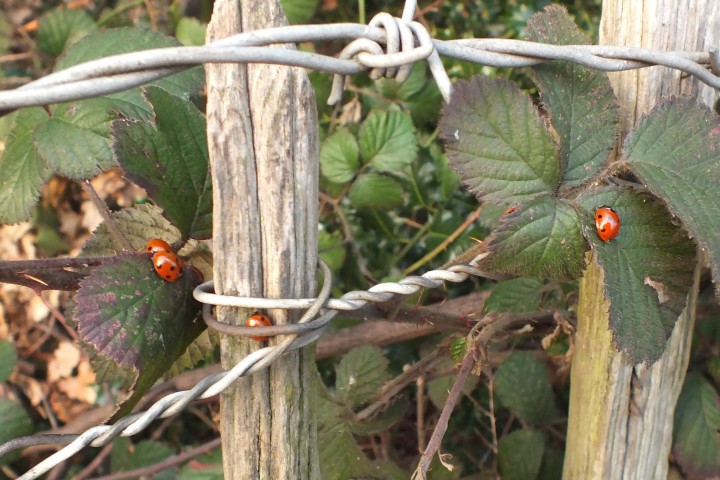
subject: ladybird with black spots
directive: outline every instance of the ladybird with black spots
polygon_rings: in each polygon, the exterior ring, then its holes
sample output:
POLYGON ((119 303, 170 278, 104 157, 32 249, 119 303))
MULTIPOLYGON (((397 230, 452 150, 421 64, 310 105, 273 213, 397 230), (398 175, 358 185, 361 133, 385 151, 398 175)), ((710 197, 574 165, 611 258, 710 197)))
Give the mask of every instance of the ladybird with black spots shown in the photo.
POLYGON ((172 248, 168 243, 161 239, 154 238, 147 242, 146 248, 146 252, 153 254, 163 251, 168 252, 172 252, 172 248))
POLYGON ((184 264, 183 260, 172 251, 159 251, 153 255, 153 265, 156 272, 163 280, 170 282, 175 282, 181 277, 184 264))
POLYGON ((619 216, 613 208, 603 205, 598 208, 595 214, 595 221, 598 237, 604 242, 608 242, 614 239, 618 236, 620 230, 621 224, 619 216))
MULTIPOLYGON (((265 327, 273 325, 270 318, 266 315, 256 312, 251 315, 248 319, 246 323, 246 327, 265 327)), ((249 337, 258 342, 262 342, 268 339, 267 337, 259 336, 249 337)))

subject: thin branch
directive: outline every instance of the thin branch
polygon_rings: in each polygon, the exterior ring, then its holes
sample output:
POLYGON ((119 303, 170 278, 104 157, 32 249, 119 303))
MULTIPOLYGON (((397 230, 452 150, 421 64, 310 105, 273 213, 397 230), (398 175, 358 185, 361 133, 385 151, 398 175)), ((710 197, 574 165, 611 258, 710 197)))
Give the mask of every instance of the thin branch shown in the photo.
POLYGON ((132 470, 94 478, 94 480, 122 480, 132 478, 150 476, 179 465, 195 457, 213 450, 221 445, 221 438, 219 437, 198 447, 194 448, 173 456, 163 461, 153 465, 132 470))

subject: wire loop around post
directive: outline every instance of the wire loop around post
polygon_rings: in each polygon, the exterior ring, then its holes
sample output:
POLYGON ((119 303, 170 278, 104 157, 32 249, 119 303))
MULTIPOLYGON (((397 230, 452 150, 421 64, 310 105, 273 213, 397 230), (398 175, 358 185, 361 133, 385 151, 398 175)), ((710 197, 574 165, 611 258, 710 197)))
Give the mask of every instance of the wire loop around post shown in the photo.
MULTIPOLYGON (((365 38, 352 41, 341 53, 339 59, 349 59, 354 57, 360 64, 371 69, 369 74, 372 79, 376 80, 383 77, 392 78, 399 82, 405 81, 409 76, 414 62, 427 59, 432 73, 446 102, 449 101, 452 87, 448 76, 444 68, 430 36, 423 25, 406 18, 408 12, 404 12, 403 18, 396 18, 387 13, 381 13, 375 16, 369 23, 369 27, 375 27, 383 29, 386 34, 385 52, 377 42, 365 38), (418 47, 414 46, 417 39, 418 47)), ((329 105, 335 104, 341 100, 346 77, 337 73, 334 77, 331 93, 327 101, 329 105)))

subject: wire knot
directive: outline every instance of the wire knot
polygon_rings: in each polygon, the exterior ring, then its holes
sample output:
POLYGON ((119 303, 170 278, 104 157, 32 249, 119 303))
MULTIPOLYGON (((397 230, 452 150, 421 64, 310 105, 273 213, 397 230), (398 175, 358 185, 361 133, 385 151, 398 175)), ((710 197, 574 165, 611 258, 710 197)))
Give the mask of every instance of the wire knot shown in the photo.
MULTIPOLYGON (((387 13, 379 13, 368 23, 369 27, 382 29, 386 36, 385 49, 377 42, 366 38, 356 39, 346 46, 340 54, 339 59, 349 59, 353 58, 363 66, 370 69, 369 75, 371 79, 376 80, 382 78, 394 79, 399 82, 404 82, 409 76, 414 62, 427 59, 445 100, 449 101, 450 89, 450 82, 430 36, 424 26, 418 22, 407 21, 402 18, 394 17, 387 13)), ((333 105, 340 101, 344 88, 346 76, 335 74, 333 81, 332 89, 327 104, 333 105)))

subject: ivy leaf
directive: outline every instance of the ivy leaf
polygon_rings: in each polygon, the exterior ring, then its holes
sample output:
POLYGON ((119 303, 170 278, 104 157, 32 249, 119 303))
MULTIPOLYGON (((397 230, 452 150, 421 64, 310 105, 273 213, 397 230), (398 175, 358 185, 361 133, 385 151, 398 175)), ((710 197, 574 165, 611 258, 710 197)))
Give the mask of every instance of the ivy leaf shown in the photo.
POLYGON ((717 433, 720 429, 720 397, 710 383, 698 373, 690 373, 687 377, 676 407, 673 434, 673 452, 677 461, 688 476, 694 478, 708 478, 720 475, 720 438, 717 433))
POLYGON ((720 213, 720 118, 706 107, 698 105, 690 98, 672 99, 660 105, 640 121, 635 131, 628 136, 624 145, 624 153, 627 158, 629 166, 647 187, 666 204, 668 210, 680 220, 693 239, 707 254, 717 292, 720 284, 720 236, 716 230, 720 213))
POLYGON ((0 223, 15 223, 30 218, 31 209, 37 201, 43 184, 50 176, 52 172, 38 154, 33 143, 33 133, 37 126, 48 119, 47 114, 42 108, 26 108, 12 114, 2 122, 0 130, 0 140, 5 142, 4 151, 0 153, 0 223))
POLYGON ((200 305, 192 296, 192 290, 201 282, 192 269, 186 267, 179 281, 172 283, 162 281, 154 271, 149 255, 144 252, 117 256, 109 260, 82 281, 75 298, 74 318, 81 340, 93 348, 96 354, 122 369, 133 373, 135 377, 132 395, 122 406, 116 417, 125 414, 185 350, 190 343, 204 330, 205 324, 199 319, 200 305))
POLYGON ((535 430, 524 429, 515 431, 500 440, 498 447, 498 467, 503 480, 532 480, 537 478, 541 467, 545 446, 545 439, 543 433, 535 430))
POLYGON ((364 346, 352 350, 343 356, 336 369, 336 389, 341 400, 349 405, 361 406, 373 398, 377 392, 390 378, 387 368, 389 362, 378 347, 372 346, 364 346))
POLYGON ((541 288, 544 283, 541 279, 526 277, 499 282, 493 289, 490 295, 483 305, 483 313, 494 312, 512 312, 519 313, 536 311, 540 304, 542 296, 541 288))
POLYGON ((521 92, 515 84, 503 79, 491 79, 476 76, 469 81, 460 81, 455 84, 450 102, 444 107, 439 126, 452 166, 458 171, 463 181, 478 198, 504 204, 516 204, 541 195, 551 194, 557 189, 562 175, 558 154, 551 138, 529 96, 521 92))
POLYGON ((403 193, 402 188, 398 182, 391 178, 380 174, 368 173, 359 176, 350 189, 349 196, 351 202, 358 208, 376 208, 380 210, 389 210, 401 206, 403 201, 402 195, 403 193))
POLYGON ((650 365, 660 357, 677 318, 684 307, 686 296, 691 285, 695 263, 695 247, 682 230, 676 226, 662 204, 648 195, 641 194, 629 188, 610 188, 585 192, 579 199, 584 212, 583 223, 587 239, 591 243, 604 270, 605 292, 610 301, 610 326, 616 346, 625 352, 633 363, 646 362, 650 365), (619 234, 613 241, 603 242, 598 238, 594 223, 594 212, 601 205, 608 205, 618 213, 621 223, 619 234))
POLYGON ((503 217, 499 228, 492 233, 487 243, 490 254, 479 262, 479 267, 501 273, 519 276, 559 279, 573 279, 579 277, 584 266, 583 256, 586 246, 580 226, 579 216, 571 206, 552 197, 542 197, 503 217))
POLYGON ((358 146, 354 136, 345 128, 340 128, 332 135, 325 140, 321 148, 320 159, 321 173, 330 181, 336 183, 345 183, 351 180, 357 172, 360 166, 358 146))
POLYGON ((181 231, 183 238, 210 238, 212 231, 212 190, 208 159, 205 118, 193 105, 154 87, 149 87, 145 94, 155 110, 155 125, 147 122, 117 121, 112 128, 115 139, 114 150, 129 179, 147 190, 149 196, 164 210, 164 214, 181 231))
POLYGON ((495 374, 495 394, 502 405, 506 407, 516 416, 533 425, 541 425, 549 423, 556 418, 558 413, 555 404, 555 398, 547 371, 544 365, 528 352, 516 351, 511 354, 498 368, 495 374))
MULTIPOLYGON (((618 113, 616 101, 606 73, 568 61, 554 61, 532 67, 533 78, 540 90, 542 103, 549 109, 551 122, 560 138, 560 156, 564 169, 563 187, 573 187, 587 182, 601 170, 615 142, 617 134, 618 113)), ((591 43, 589 38, 577 28, 564 7, 557 5, 548 5, 544 11, 535 15, 527 24, 528 40, 559 45, 586 45, 591 43)))
POLYGON ((397 111, 371 112, 360 128, 358 140, 363 161, 379 171, 394 173, 411 164, 417 154, 417 144, 411 119, 407 114, 397 111))
POLYGON ((90 15, 88 15, 85 11, 78 9, 56 8, 42 15, 40 18, 38 29, 38 47, 42 52, 55 57, 59 55, 69 46, 88 34, 97 30, 97 26, 90 15))

